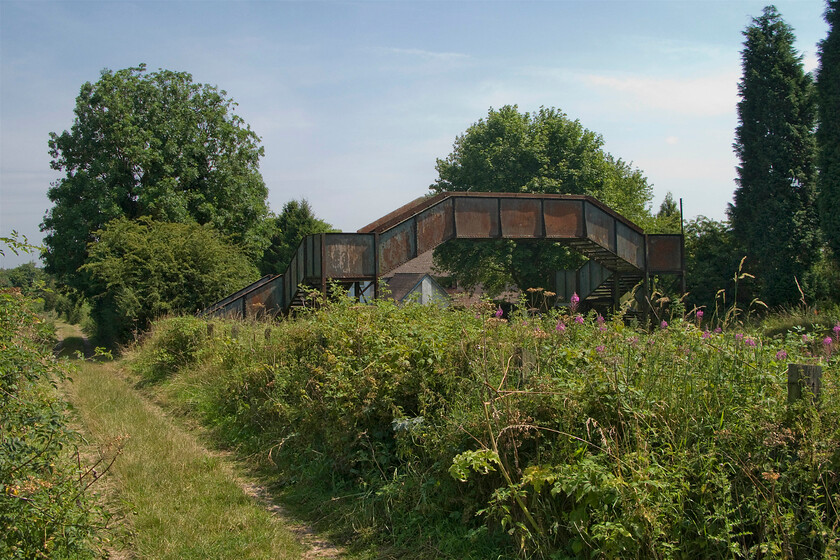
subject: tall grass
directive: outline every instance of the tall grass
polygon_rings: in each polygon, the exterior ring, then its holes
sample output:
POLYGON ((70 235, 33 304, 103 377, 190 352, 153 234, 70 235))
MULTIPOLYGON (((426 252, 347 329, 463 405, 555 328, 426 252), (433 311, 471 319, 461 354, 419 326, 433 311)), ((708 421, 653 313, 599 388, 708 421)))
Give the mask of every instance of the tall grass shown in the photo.
POLYGON ((118 502, 130 521, 131 539, 126 545, 135 557, 178 560, 195 559, 269 559, 301 557, 301 546, 263 507, 248 497, 234 481, 224 459, 209 453, 192 436, 179 428, 141 398, 118 374, 114 364, 81 364, 68 388, 71 401, 77 412, 86 434, 102 447, 121 447, 120 456, 111 469, 118 502))
POLYGON ((840 552, 840 412, 837 377, 839 343, 792 336, 770 340, 742 330, 707 331, 696 316, 670 316, 652 333, 593 315, 515 312, 502 319, 490 307, 456 310, 381 302, 363 307, 340 297, 311 314, 276 324, 214 322, 212 330, 196 318, 162 320, 133 357, 134 369, 186 412, 214 427, 218 435, 273 470, 289 496, 312 506, 312 511, 351 537, 388 542, 411 550, 414 557, 492 558, 515 555, 543 558, 836 558, 840 552), (821 363, 824 367, 823 396, 817 407, 805 400, 789 407, 786 402, 786 367, 789 362, 821 363), (191 351, 173 350, 171 340, 189 338, 191 351))

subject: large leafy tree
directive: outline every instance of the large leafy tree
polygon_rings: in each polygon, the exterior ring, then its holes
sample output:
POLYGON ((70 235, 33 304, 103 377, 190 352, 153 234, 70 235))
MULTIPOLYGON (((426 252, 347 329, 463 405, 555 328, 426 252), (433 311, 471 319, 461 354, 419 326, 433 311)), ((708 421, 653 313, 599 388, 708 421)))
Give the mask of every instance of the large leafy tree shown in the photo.
POLYGON ((768 6, 744 32, 746 38, 742 52, 743 77, 739 85, 740 101, 738 105, 739 122, 734 149, 740 160, 734 202, 728 211, 735 236, 744 247, 761 283, 761 297, 769 306, 789 303, 800 299, 795 278, 801 278, 815 259, 819 244, 815 201, 814 140, 815 110, 812 81, 803 69, 801 58, 794 50, 794 33, 773 6, 768 6))
POLYGON ((829 0, 825 16, 829 29, 828 35, 819 45, 820 66, 816 86, 818 101, 818 110, 819 126, 817 132, 819 176, 818 180, 821 227, 826 241, 831 248, 836 261, 840 264, 840 2, 836 0, 829 0))
POLYGON ((259 267, 262 274, 283 274, 305 235, 338 231, 333 226, 315 216, 309 203, 306 199, 288 201, 284 206, 281 214, 274 219, 274 233, 269 244, 264 253, 259 267))
POLYGON ((75 119, 70 131, 50 134, 49 144, 53 168, 66 173, 47 193, 54 206, 47 212, 41 229, 46 232, 46 268, 66 283, 87 292, 89 277, 78 269, 88 260, 87 245, 96 239, 94 233, 114 218, 149 216, 160 221, 209 224, 245 248, 254 258, 259 256, 266 242, 265 227, 267 190, 257 166, 263 153, 258 136, 233 111, 236 104, 216 87, 193 82, 189 73, 164 70, 148 73, 144 66, 116 71, 104 70, 96 83, 84 83, 76 100, 75 119))
MULTIPOLYGON (((630 219, 644 225, 650 218, 651 187, 640 171, 603 151, 603 138, 555 108, 543 108, 533 113, 521 113, 515 105, 490 110, 486 118, 475 123, 456 139, 452 153, 445 159, 437 159, 438 180, 429 188, 434 192, 455 191, 554 193, 591 195, 630 219)), ((450 272, 463 286, 472 287, 480 284, 493 294, 512 284, 521 288, 553 286, 553 271, 579 265, 579 257, 571 256, 566 248, 554 243, 499 240, 477 242, 454 240, 438 248, 435 254, 436 266, 450 272)))
POLYGON ((90 245, 88 262, 81 268, 90 276, 90 293, 99 339, 106 343, 125 340, 133 330, 146 328, 153 318, 170 313, 191 313, 203 308, 256 279, 259 273, 245 255, 210 226, 204 225, 153 221, 145 217, 135 220, 122 217, 110 222, 95 234, 97 241, 90 245))

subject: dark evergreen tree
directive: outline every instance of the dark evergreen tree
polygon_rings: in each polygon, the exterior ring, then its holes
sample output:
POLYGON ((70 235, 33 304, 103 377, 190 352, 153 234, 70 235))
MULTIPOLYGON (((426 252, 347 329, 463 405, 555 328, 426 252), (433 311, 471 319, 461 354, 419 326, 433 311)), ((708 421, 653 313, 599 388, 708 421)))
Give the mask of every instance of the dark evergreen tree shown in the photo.
POLYGON ((316 217, 306 199, 288 201, 284 206, 281 214, 274 219, 274 230, 270 244, 266 249, 258 266, 262 274, 283 274, 286 269, 304 237, 311 234, 333 232, 337 231, 332 225, 316 217))
POLYGON ((735 236, 744 247, 748 257, 747 263, 757 275, 761 284, 761 298, 768 306, 796 302, 800 298, 795 279, 803 276, 818 255, 819 242, 815 184, 814 156, 816 147, 814 138, 815 110, 812 80, 803 70, 801 57, 794 50, 794 33, 773 6, 768 6, 744 32, 746 38, 742 55, 743 76, 739 86, 740 101, 738 105, 739 122, 734 149, 740 160, 734 204, 729 206, 729 215, 735 236))
POLYGON ((825 240, 832 250, 834 258, 840 264, 840 24, 840 2, 836 0, 829 0, 825 18, 829 26, 828 36, 819 44, 820 66, 817 81, 817 92, 819 125, 817 133, 819 174, 818 178, 819 206, 821 217, 821 227, 825 240))

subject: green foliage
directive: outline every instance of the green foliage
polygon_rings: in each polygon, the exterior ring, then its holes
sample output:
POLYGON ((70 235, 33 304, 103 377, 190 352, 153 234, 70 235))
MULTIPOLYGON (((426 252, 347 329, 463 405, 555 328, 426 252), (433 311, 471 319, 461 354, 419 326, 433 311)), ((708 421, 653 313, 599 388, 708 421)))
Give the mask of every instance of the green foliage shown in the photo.
POLYGON ((32 559, 36 558, 73 559, 94 558, 93 546, 99 517, 85 493, 94 480, 90 472, 81 471, 70 452, 77 435, 66 426, 64 404, 55 397, 54 384, 64 376, 63 370, 47 350, 52 340, 52 330, 29 309, 30 302, 16 291, 0 289, 0 557, 11 559, 32 559))
MULTIPOLYGON (((481 119, 456 139, 452 153, 445 159, 437 159, 438 180, 429 188, 433 191, 518 192, 592 195, 629 219, 643 225, 650 220, 651 188, 639 170, 603 151, 603 139, 557 109, 543 108, 534 113, 520 113, 517 106, 505 106, 498 110, 490 109, 486 119, 481 119)), ((581 261, 558 244, 517 242, 505 240, 478 243, 455 239, 435 250, 435 262, 441 268, 454 274, 461 286, 471 287, 482 284, 492 292, 497 292, 512 284, 524 289, 531 287, 553 287, 553 270, 576 267, 581 261)))
POLYGON ((820 66, 817 76, 816 89, 818 104, 818 123, 817 138, 818 150, 817 165, 819 169, 818 183, 821 226, 824 238, 833 251, 834 259, 840 264, 840 212, 837 211, 840 198, 840 3, 836 0, 828 0, 825 19, 829 26, 828 36, 819 43, 818 50, 820 66))
POLYGON ((80 269, 90 277, 93 309, 92 313, 97 325, 97 334, 103 343, 127 340, 133 330, 146 328, 153 318, 172 313, 195 312, 256 279, 257 271, 237 247, 229 243, 211 227, 192 224, 157 222, 144 218, 134 220, 119 218, 106 225, 105 229, 96 232, 97 242, 91 244, 88 262, 80 269))
MULTIPOLYGON (((342 297, 307 315, 277 324, 213 322, 213 335, 159 387, 187 412, 201 416, 223 438, 274 471, 291 496, 320 503, 312 514, 348 537, 385 539, 423 555, 468 558, 526 557, 541 558, 836 558, 840 551, 840 415, 838 375, 840 343, 825 343, 794 331, 766 339, 742 330, 704 331, 695 315, 673 316, 651 333, 621 323, 555 311, 537 316, 516 310, 502 320, 489 305, 463 310, 377 302, 365 307, 342 297), (823 364, 823 396, 818 408, 806 402, 786 405, 786 367, 789 362, 823 364)), ((149 378, 154 356, 186 332, 208 332, 200 319, 186 318, 157 322, 147 343, 138 348, 135 363, 149 378)))
POLYGON ((289 201, 284 206, 281 214, 274 219, 274 233, 269 244, 264 253, 259 265, 261 274, 280 274, 285 273, 287 267, 304 237, 309 234, 324 233, 337 231, 331 225, 316 217, 313 213, 311 207, 306 199, 289 201))
POLYGON ((744 32, 746 39, 742 53, 743 76, 739 86, 740 101, 738 105, 739 122, 734 147, 740 161, 734 204, 729 207, 729 217, 736 237, 746 250, 748 264, 760 282, 762 300, 770 306, 794 302, 800 299, 795 280, 816 260, 819 242, 815 200, 814 138, 815 108, 812 80, 803 70, 801 57, 795 52, 793 31, 770 5, 744 32))
POLYGON ((89 276, 78 269, 87 262, 87 246, 106 223, 121 216, 132 220, 147 215, 158 221, 209 224, 245 248, 253 258, 259 256, 267 241, 265 227, 267 190, 257 167, 263 152, 256 134, 233 111, 236 104, 215 86, 193 83, 191 74, 164 70, 148 73, 144 66, 116 71, 104 70, 96 83, 84 83, 76 100, 75 120, 69 132, 51 133, 49 143, 53 169, 67 173, 50 188, 48 195, 54 206, 47 212, 41 229, 46 232, 46 270, 58 275, 60 281, 86 293, 90 287, 89 276))
MULTIPOLYGON (((685 227, 686 269, 686 288, 688 293, 686 300, 687 306, 714 310, 717 302, 723 296, 730 304, 735 302, 735 285, 734 278, 744 254, 727 222, 720 222, 701 216, 688 222, 685 227)), ((752 298, 752 290, 742 284, 738 303, 749 303, 752 298)))

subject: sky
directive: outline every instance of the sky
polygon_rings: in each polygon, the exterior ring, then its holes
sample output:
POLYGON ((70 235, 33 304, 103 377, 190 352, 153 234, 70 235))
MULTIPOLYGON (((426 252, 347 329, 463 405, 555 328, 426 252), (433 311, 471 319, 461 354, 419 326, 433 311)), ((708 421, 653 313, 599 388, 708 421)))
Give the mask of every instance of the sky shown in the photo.
MULTIPOLYGON (((36 244, 41 243, 40 222, 51 205, 46 190, 62 174, 51 169, 47 143, 51 132, 59 133, 73 126, 75 99, 83 83, 96 81, 103 69, 119 70, 145 63, 151 72, 161 68, 192 73, 194 81, 218 86, 239 104, 236 111, 260 137, 266 153, 259 166, 269 191, 269 207, 277 214, 288 200, 307 198, 316 215, 344 231, 354 231, 425 193, 437 177, 435 162, 451 153, 455 138, 493 109, 513 103, 523 112, 553 106, 604 138, 604 150, 640 169, 654 187, 654 212, 668 191, 683 201, 686 218, 703 215, 722 220, 734 191, 737 160, 733 151, 744 30, 768 2, 747 0, 691 1, 417 1, 288 2, 202 1, 0 1, 0 237, 16 230, 36 244)), ((827 33, 822 0, 778 1, 774 5, 793 28, 806 71, 817 68, 816 45, 827 33)), ((13 267, 34 258, 5 251, 0 267, 13 267)))

